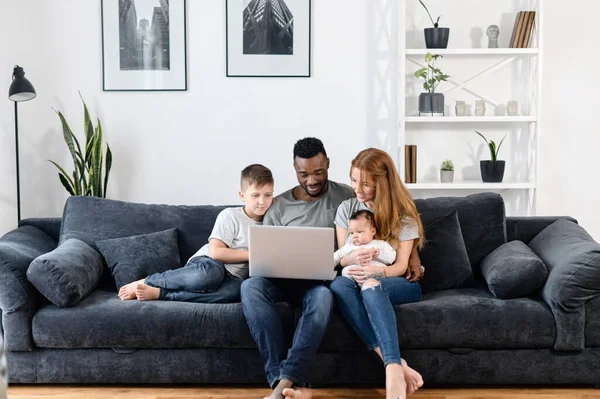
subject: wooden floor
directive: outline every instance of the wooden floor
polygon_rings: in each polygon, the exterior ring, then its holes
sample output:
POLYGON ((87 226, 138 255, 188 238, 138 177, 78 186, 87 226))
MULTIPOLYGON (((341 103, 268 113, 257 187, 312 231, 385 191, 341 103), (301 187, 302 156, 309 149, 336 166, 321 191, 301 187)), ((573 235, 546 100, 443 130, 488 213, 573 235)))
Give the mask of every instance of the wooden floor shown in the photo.
MULTIPOLYGON (((232 388, 222 387, 198 387, 146 386, 141 387, 123 386, 71 386, 49 385, 18 385, 9 387, 8 394, 8 399, 53 399, 57 398, 72 399, 244 399, 260 399, 269 393, 268 389, 252 387, 245 388, 241 387, 232 388)), ((577 389, 571 388, 493 388, 488 389, 476 388, 452 389, 422 389, 408 398, 423 399, 497 399, 505 398, 520 399, 600 399, 600 390, 586 387, 577 389)), ((315 389, 313 395, 313 399, 331 399, 338 398, 361 399, 378 399, 385 398, 384 389, 374 388, 359 388, 353 389, 343 388, 315 389)))

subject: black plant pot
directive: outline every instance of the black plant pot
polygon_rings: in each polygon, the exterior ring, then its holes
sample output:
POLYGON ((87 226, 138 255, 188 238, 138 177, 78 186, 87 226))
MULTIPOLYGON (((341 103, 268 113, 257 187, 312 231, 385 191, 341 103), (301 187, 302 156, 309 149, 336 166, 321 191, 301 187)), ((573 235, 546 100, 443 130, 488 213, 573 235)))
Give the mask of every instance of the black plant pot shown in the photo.
POLYGON ((426 46, 428 48, 447 48, 449 37, 449 28, 425 28, 424 30, 426 46))
POLYGON ((505 169, 505 161, 488 161, 480 160, 480 166, 481 174, 483 182, 493 182, 495 183, 502 182, 505 169))
POLYGON ((444 94, 440 93, 421 93, 419 96, 419 114, 444 114, 444 94))

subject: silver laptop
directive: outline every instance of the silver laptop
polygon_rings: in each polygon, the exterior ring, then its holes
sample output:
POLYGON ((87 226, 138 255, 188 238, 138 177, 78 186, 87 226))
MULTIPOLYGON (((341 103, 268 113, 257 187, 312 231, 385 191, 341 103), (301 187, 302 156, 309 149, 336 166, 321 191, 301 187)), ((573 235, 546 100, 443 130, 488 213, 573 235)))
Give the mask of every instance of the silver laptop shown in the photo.
POLYGON ((333 255, 334 251, 334 228, 292 227, 253 225, 249 227, 249 272, 251 277, 261 277, 318 280, 333 280, 335 276, 333 255))

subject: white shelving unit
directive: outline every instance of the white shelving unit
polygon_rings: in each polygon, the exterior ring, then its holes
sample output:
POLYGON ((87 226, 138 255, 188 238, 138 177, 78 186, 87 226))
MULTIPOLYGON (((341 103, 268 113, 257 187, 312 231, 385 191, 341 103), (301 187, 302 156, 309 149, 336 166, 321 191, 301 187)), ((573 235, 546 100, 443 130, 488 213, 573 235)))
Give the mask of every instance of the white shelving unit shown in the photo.
MULTIPOLYGON (((413 2, 418 5, 418 0, 400 0, 399 5, 399 92, 398 96, 400 113, 398 142, 399 150, 398 164, 401 176, 405 178, 404 144, 413 144, 410 136, 425 129, 438 135, 434 141, 453 140, 454 131, 461 128, 475 130, 481 125, 494 128, 518 129, 527 136, 527 174, 522 174, 514 181, 505 181, 501 183, 485 183, 479 180, 456 181, 452 183, 439 183, 439 175, 435 181, 432 173, 427 174, 433 179, 419 179, 417 183, 406 185, 409 190, 422 195, 427 190, 458 190, 481 191, 523 190, 523 195, 528 196, 529 207, 528 214, 535 214, 535 198, 537 157, 539 145, 541 105, 541 79, 543 0, 534 0, 526 1, 510 0, 505 15, 514 11, 513 18, 519 10, 536 10, 535 25, 530 43, 531 48, 451 48, 453 29, 451 25, 451 40, 447 49, 407 48, 407 30, 408 20, 414 21, 417 17, 422 18, 427 13, 411 4, 411 9, 424 14, 414 15, 407 15, 407 4, 413 2), (529 115, 516 116, 496 115, 477 116, 454 116, 454 104, 451 104, 452 114, 440 117, 418 116, 416 110, 407 110, 407 99, 411 99, 413 103, 418 93, 407 93, 407 79, 411 79, 411 72, 425 65, 424 56, 429 52, 445 56, 435 65, 446 72, 443 63, 449 60, 453 62, 470 62, 474 60, 488 60, 484 68, 461 81, 455 81, 452 75, 446 86, 453 85, 442 92, 461 91, 470 97, 485 100, 487 104, 497 105, 505 103, 489 97, 485 91, 479 92, 469 86, 474 79, 483 80, 492 73, 525 60, 529 70, 519 76, 519 81, 526 85, 529 115)), ((418 163, 417 170, 432 170, 440 165, 423 165, 418 163)), ((464 13, 468 6, 463 6, 462 0, 447 0, 455 4, 461 3, 460 11, 464 13)), ((418 148, 418 154, 427 151, 426 144, 420 144, 418 148)), ((416 28, 409 33, 415 35, 422 27, 416 28)), ((478 4, 491 2, 496 0, 479 0, 478 4)), ((500 85, 514 82, 492 82, 500 85)), ((489 159, 487 152, 481 159, 489 159)), ((432 15, 435 13, 427 2, 432 15)), ((450 108, 446 99, 446 111, 450 108)), ((506 150, 506 143, 500 155, 506 150)))

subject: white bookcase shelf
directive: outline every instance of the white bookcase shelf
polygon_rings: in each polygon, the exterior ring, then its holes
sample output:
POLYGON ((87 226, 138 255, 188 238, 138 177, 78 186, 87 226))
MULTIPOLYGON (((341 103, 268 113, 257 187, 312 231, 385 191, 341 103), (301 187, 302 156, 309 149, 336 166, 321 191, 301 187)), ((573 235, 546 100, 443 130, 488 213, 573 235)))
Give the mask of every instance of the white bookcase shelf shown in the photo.
POLYGON ((492 49, 486 48, 450 48, 448 49, 405 49, 405 55, 416 55, 423 56, 430 52, 431 53, 442 55, 506 55, 534 55, 539 53, 539 48, 496 48, 492 49))
POLYGON ((462 117, 450 116, 439 117, 421 116, 409 116, 405 117, 405 123, 484 123, 529 123, 538 121, 536 116, 484 116, 480 117, 474 116, 466 116, 462 117))
POLYGON ((420 183, 410 183, 405 186, 410 190, 482 190, 489 191, 509 189, 534 189, 536 185, 532 182, 513 182, 489 183, 474 181, 456 181, 451 183, 428 182, 420 183))

